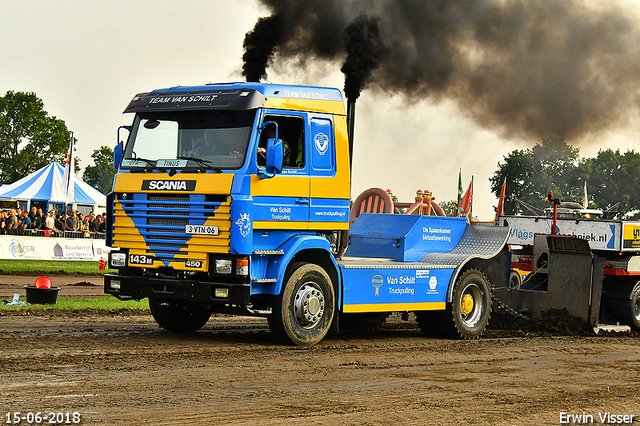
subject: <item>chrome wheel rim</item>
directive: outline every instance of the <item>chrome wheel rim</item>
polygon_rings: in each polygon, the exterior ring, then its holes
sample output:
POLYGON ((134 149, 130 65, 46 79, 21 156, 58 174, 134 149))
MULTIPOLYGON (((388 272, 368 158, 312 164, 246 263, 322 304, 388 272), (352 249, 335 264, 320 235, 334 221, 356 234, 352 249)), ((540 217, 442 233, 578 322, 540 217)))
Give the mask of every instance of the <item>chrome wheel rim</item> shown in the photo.
POLYGON ((323 317, 325 309, 325 299, 321 288, 316 282, 307 282, 300 286, 294 297, 294 315, 299 325, 305 329, 313 329, 320 323, 320 319, 323 317))

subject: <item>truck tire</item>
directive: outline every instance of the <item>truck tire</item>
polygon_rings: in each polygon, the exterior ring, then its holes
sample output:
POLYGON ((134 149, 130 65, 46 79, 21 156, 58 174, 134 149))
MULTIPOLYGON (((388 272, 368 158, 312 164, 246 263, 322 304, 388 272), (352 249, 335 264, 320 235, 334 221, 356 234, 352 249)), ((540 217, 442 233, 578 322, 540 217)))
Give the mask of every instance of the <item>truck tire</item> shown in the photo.
POLYGON ((509 285, 511 289, 518 289, 520 288, 522 284, 522 280, 520 274, 516 271, 511 270, 510 275, 510 281, 509 285))
POLYGON ((149 298, 149 305, 151 313, 158 325, 168 331, 178 333, 192 333, 202 328, 208 321, 211 315, 210 310, 198 305, 186 302, 165 301, 154 298, 149 298))
POLYGON ((491 314, 491 292, 488 279, 482 272, 476 269, 469 269, 459 276, 454 286, 452 303, 447 305, 447 313, 449 318, 445 321, 438 322, 442 328, 442 332, 453 338, 472 339, 478 338, 486 328, 491 314))
POLYGON ((272 313, 268 318, 268 323, 271 331, 277 338, 285 343, 301 346, 309 346, 318 343, 327 333, 334 317, 335 307, 335 299, 333 286, 329 277, 324 269, 314 264, 301 262, 297 262, 292 264, 285 275, 284 286, 277 299, 272 313))
POLYGON ((616 315, 619 319, 621 324, 629 325, 632 330, 640 330, 640 281, 632 287, 628 297, 616 299, 612 300, 612 310, 618 315, 616 315))

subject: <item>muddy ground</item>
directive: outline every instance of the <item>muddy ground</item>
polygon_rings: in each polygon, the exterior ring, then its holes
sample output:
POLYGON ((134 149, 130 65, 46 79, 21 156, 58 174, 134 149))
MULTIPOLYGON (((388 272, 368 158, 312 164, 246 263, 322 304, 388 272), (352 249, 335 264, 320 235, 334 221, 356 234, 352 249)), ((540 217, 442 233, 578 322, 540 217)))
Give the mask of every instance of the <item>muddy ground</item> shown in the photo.
MULTIPOLYGON (((10 312, 0 310, 0 392, 1 422, 6 424, 8 413, 79 413, 84 425, 216 425, 557 425, 575 415, 593 416, 569 424, 602 424, 600 414, 632 415, 634 424, 640 424, 640 337, 636 334, 607 334, 570 330, 572 324, 560 316, 549 319, 549 327, 514 321, 495 312, 491 329, 478 341, 459 341, 424 337, 412 317, 406 322, 392 315, 381 330, 346 334, 327 338, 311 349, 275 345, 263 318, 217 316, 212 318, 202 331, 188 337, 161 331, 147 312, 65 312, 49 313, 33 310, 10 312)), ((81 276, 62 285, 61 295, 75 292, 98 296, 102 287, 81 276)), ((15 278, 0 278, 0 299, 22 288, 15 278)))

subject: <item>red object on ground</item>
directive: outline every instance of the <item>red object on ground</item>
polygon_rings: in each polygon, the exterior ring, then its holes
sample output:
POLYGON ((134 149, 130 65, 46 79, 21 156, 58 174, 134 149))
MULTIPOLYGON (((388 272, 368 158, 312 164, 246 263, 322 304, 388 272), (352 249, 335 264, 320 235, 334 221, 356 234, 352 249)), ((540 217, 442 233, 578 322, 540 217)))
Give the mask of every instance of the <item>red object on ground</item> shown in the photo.
POLYGON ((37 278, 35 282, 35 286, 36 288, 47 289, 51 289, 52 287, 52 282, 50 278, 45 276, 40 276, 42 277, 37 278))
POLYGON ((99 270, 105 270, 105 261, 104 259, 100 259, 99 262, 99 270))

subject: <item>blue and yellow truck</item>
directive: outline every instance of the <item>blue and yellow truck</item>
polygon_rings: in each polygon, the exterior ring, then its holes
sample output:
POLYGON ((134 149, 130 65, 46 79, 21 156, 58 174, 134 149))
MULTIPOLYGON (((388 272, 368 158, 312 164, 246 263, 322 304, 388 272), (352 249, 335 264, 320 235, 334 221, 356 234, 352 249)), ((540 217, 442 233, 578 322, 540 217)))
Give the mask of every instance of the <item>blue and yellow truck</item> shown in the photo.
POLYGON ((470 224, 466 218, 376 213, 362 213, 350 224, 351 177, 349 136, 354 124, 349 122, 340 89, 255 83, 232 83, 187 87, 174 87, 135 95, 124 113, 135 113, 126 143, 119 142, 114 152, 118 170, 108 199, 107 242, 110 247, 109 268, 117 272, 105 274, 104 291, 123 300, 148 298, 152 316, 161 327, 172 332, 192 332, 204 327, 212 313, 266 316, 273 335, 288 344, 311 345, 349 325, 381 322, 390 312, 414 313, 422 330, 428 334, 442 334, 463 338, 475 338, 485 330, 491 314, 491 293, 496 286, 505 286, 509 276, 508 229, 470 224))

